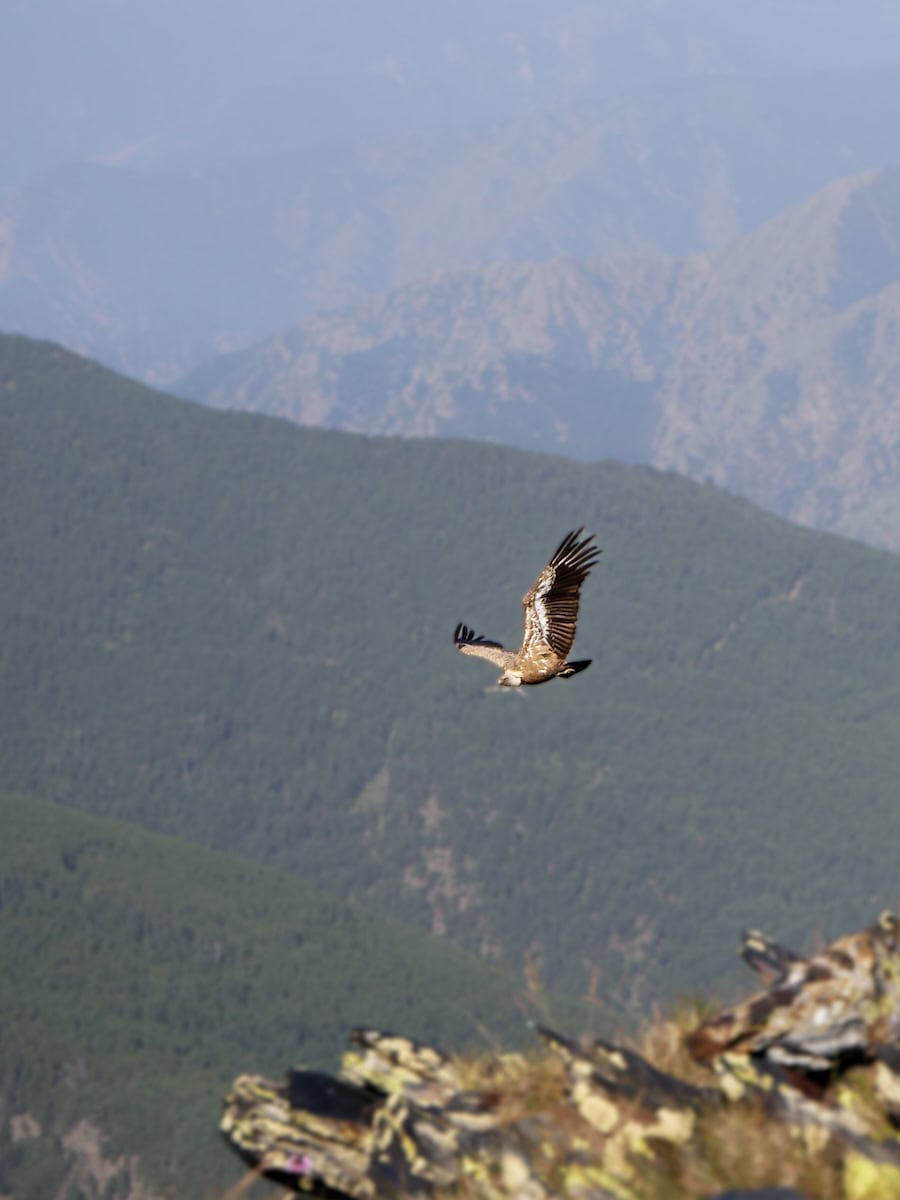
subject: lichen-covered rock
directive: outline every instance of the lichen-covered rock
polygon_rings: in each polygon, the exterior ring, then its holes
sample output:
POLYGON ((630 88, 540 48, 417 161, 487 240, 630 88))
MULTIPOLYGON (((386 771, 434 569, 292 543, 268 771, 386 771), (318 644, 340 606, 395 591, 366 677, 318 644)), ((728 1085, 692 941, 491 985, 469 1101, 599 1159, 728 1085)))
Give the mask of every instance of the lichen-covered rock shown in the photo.
POLYGON ((643 1051, 601 1040, 574 1040, 542 1027, 543 1055, 499 1054, 476 1060, 455 1059, 430 1047, 370 1029, 355 1030, 337 1077, 296 1068, 281 1083, 241 1075, 227 1098, 221 1128, 231 1143, 257 1169, 300 1192, 353 1199, 466 1197, 472 1200, 642 1200, 702 1197, 831 1200, 900 1200, 900 920, 888 912, 869 930, 845 937, 806 960, 756 930, 745 935, 741 953, 768 985, 742 1002, 673 1037, 674 1025, 650 1027, 643 1051))
POLYGON ((886 911, 872 928, 842 938, 807 960, 754 933, 745 936, 744 956, 756 964, 764 959, 777 965, 777 974, 769 987, 702 1024, 689 1038, 689 1048, 697 1058, 708 1061, 728 1050, 759 1055, 770 1061, 808 1071, 827 1071, 851 1057, 869 1054, 874 1046, 895 1044, 900 1036, 900 918, 886 911))

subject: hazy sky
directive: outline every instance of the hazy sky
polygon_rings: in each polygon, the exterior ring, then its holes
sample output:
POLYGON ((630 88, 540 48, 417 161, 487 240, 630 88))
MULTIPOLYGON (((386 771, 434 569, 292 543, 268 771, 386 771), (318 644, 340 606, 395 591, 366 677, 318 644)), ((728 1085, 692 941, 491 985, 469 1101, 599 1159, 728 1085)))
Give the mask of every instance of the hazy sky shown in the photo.
POLYGON ((541 0, 328 0, 2 0, 3 30, 0 50, 0 183, 18 183, 33 172, 75 157, 153 165, 276 152, 331 138, 478 122, 511 112, 588 102, 630 87, 706 72, 768 73, 900 61, 900 5, 894 0, 679 0, 559 0, 551 9, 541 0))

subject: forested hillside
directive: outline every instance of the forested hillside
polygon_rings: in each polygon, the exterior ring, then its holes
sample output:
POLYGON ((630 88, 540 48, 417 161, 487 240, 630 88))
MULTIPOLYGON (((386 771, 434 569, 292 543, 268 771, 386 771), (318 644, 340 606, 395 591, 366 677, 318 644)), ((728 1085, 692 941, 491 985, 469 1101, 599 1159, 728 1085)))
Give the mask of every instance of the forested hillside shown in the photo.
POLYGON ((598 971, 602 995, 617 1006, 640 1006, 719 973, 737 931, 752 923, 793 931, 810 917, 848 927, 895 896, 900 560, 857 544, 793 527, 719 491, 645 468, 580 464, 481 444, 373 439, 302 429, 267 418, 211 412, 152 393, 49 346, 11 338, 3 342, 3 556, 9 567, 2 612, 7 714, 2 786, 261 860, 428 928, 516 969, 530 955, 552 985, 578 994, 598 971), (449 638, 458 619, 510 643, 519 636, 519 598, 565 530, 583 524, 597 533, 605 554, 585 588, 576 654, 595 659, 589 673, 524 694, 492 694, 489 668, 455 655, 449 638))
POLYGON ((215 1179, 228 1180, 230 1171, 214 1134, 220 1099, 234 1074, 254 1060, 279 1076, 284 1053, 315 1068, 330 1064, 352 1025, 402 1025, 449 1047, 483 1050, 496 1039, 523 1039, 522 982, 414 929, 390 923, 317 891, 304 880, 125 825, 26 798, 0 797, 0 815, 5 851, 0 868, 3 967, 0 978, 0 1190, 6 1196, 50 1195, 64 1183, 66 1196, 103 1191, 105 1168, 119 1195, 139 1180, 156 1191, 174 1188, 178 1196, 208 1194, 215 1179))

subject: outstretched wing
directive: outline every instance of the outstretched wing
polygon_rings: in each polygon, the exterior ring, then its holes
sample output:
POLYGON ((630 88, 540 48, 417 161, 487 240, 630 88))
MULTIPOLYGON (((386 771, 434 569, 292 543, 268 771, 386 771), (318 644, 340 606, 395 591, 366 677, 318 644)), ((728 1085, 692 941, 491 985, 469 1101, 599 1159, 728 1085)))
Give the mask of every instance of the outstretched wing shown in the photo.
POLYGON ((596 538, 592 535, 579 541, 583 528, 579 528, 566 536, 523 600, 524 615, 523 654, 539 654, 548 647, 563 659, 567 657, 575 638, 581 586, 602 551, 593 544, 596 538))
POLYGON ((481 637, 461 623, 456 626, 453 640, 458 650, 464 653, 484 658, 496 664, 502 669, 515 657, 510 651, 505 650, 501 644, 481 637))

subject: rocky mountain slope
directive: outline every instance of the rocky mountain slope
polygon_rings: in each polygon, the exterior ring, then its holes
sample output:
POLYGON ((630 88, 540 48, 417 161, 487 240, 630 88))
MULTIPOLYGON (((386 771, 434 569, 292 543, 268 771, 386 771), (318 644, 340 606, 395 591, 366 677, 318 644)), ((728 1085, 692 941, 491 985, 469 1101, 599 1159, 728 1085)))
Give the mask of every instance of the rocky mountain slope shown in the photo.
POLYGON ((797 521, 900 548, 900 353, 896 334, 900 286, 900 172, 886 170, 842 180, 723 249, 681 260, 652 258, 495 265, 440 276, 346 311, 320 316, 247 351, 220 359, 183 380, 183 393, 216 405, 276 413, 300 422, 371 432, 491 438, 530 448, 556 449, 582 457, 644 460, 722 485, 797 521))
POLYGON ((603 96, 588 105, 415 135, 324 142, 278 158, 215 161, 157 170, 122 165, 70 163, 42 173, 0 199, 0 327, 56 340, 150 381, 166 383, 219 351, 238 348, 318 312, 345 306, 451 268, 496 262, 659 253, 681 255, 718 247, 809 196, 833 178, 900 162, 900 135, 883 113, 900 110, 900 71, 887 69, 755 79, 701 78, 603 96))

